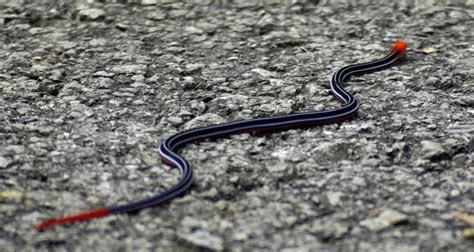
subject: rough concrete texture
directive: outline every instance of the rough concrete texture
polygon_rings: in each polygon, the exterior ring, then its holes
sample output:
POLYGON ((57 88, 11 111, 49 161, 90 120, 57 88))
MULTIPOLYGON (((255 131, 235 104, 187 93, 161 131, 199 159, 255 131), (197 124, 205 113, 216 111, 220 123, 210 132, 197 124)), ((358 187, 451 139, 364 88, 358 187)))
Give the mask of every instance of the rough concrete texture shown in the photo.
POLYGON ((383 251, 473 251, 474 242, 469 235, 469 220, 454 217, 461 212, 467 218, 474 213, 474 70, 474 10, 468 6, 435 5, 431 6, 399 5, 319 4, 315 1, 276 4, 248 1, 206 1, 186 4, 175 1, 147 1, 135 4, 40 1, 3 2, 0 6, 0 245, 1 251, 26 250, 179 250, 383 251), (112 206, 154 195, 177 183, 178 171, 162 165, 156 153, 161 140, 183 129, 241 119, 312 110, 324 110, 340 106, 330 94, 327 80, 331 73, 344 65, 373 60, 386 54, 391 44, 400 38, 410 43, 407 57, 401 64, 381 72, 353 78, 346 87, 362 102, 358 117, 342 123, 270 134, 244 134, 187 146, 182 153, 195 168, 196 181, 189 192, 167 204, 131 215, 114 216, 39 232, 32 230, 33 225, 48 218, 104 206, 112 206))

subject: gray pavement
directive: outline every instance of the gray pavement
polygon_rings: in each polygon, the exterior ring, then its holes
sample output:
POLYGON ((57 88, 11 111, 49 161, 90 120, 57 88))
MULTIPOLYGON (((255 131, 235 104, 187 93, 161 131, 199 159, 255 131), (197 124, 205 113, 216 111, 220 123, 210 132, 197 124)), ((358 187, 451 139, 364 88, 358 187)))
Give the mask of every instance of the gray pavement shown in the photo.
POLYGON ((30 1, 0 2, 0 251, 60 250, 140 251, 144 250, 321 251, 473 251, 474 243, 469 217, 474 214, 474 10, 470 1, 451 1, 449 5, 430 0, 431 5, 395 4, 363 4, 320 1, 230 1, 193 1, 189 3, 147 0, 140 3, 91 3, 84 1, 30 1), (328 78, 332 72, 348 64, 373 60, 385 55, 391 44, 401 38, 409 43, 408 55, 402 63, 384 71, 353 78, 346 87, 361 103, 358 118, 338 124, 267 134, 244 134, 187 146, 181 152, 195 168, 195 183, 187 194, 169 203, 131 215, 122 215, 36 232, 31 227, 45 219, 100 207, 121 204, 157 194, 176 183, 180 173, 163 165, 156 154, 160 141, 183 129, 242 119, 313 110, 326 110, 340 106, 329 92, 328 78))

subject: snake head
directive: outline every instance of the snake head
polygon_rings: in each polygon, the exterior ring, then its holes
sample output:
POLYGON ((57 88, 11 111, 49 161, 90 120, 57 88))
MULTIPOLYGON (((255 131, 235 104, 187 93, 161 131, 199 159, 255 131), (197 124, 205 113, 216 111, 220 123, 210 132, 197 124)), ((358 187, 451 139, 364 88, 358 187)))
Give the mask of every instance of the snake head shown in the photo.
POLYGON ((403 41, 398 41, 392 45, 391 50, 396 52, 400 55, 396 58, 399 59, 405 54, 408 44, 407 42, 403 41))

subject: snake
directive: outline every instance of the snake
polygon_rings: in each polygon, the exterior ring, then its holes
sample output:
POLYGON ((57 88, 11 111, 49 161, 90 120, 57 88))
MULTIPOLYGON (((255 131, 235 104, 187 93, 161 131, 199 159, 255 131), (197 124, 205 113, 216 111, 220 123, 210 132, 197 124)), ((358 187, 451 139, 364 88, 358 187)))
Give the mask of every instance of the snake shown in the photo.
POLYGON ((247 133, 272 132, 298 128, 304 128, 341 122, 354 117, 357 113, 360 104, 355 98, 343 88, 343 84, 352 76, 357 76, 386 69, 400 61, 405 54, 408 44, 404 41, 397 41, 392 45, 388 54, 382 58, 370 62, 350 65, 344 67, 333 73, 330 82, 331 93, 338 101, 342 103, 342 107, 335 109, 323 111, 313 111, 296 113, 236 121, 186 130, 175 134, 162 141, 159 147, 159 154, 163 163, 179 169, 180 175, 179 181, 171 188, 154 196, 126 204, 112 207, 105 207, 75 214, 46 220, 33 227, 38 231, 56 226, 105 217, 110 215, 135 213, 143 209, 159 205, 185 193, 193 183, 194 176, 192 167, 187 160, 178 153, 185 145, 201 141, 225 137, 236 134, 247 133))

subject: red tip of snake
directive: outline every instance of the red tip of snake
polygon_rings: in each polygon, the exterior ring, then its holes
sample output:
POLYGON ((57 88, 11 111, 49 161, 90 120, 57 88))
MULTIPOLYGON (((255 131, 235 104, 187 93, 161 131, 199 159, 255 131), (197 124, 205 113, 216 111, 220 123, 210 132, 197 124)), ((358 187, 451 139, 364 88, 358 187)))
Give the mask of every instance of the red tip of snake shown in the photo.
POLYGON ((391 49, 392 51, 396 51, 400 53, 402 56, 406 51, 406 49, 408 45, 408 43, 404 41, 398 41, 392 45, 391 49))
POLYGON ((73 215, 66 216, 47 220, 33 227, 38 231, 40 231, 44 229, 59 225, 68 224, 72 223, 77 222, 85 221, 97 218, 106 217, 109 213, 109 209, 107 208, 102 208, 98 209, 73 215))

